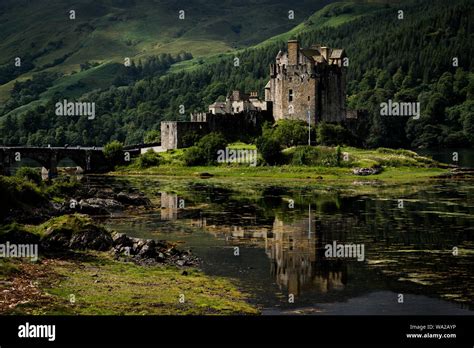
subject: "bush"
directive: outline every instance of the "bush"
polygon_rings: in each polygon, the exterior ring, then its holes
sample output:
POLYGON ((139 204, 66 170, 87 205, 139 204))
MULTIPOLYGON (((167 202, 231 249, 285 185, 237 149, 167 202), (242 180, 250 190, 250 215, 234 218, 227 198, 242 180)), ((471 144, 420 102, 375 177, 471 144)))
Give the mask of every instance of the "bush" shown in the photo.
MULTIPOLYGON (((276 127, 274 127, 272 133, 272 137, 279 142, 282 146, 287 147, 291 147, 299 145, 304 145, 308 144, 308 125, 306 122, 299 120, 282 120, 277 122, 276 127)), ((314 135, 312 134, 311 138, 314 140, 314 135)))
POLYGON ((143 154, 142 153, 138 159, 138 166, 142 169, 143 169, 155 166, 159 166, 161 162, 161 156, 157 153, 151 149, 148 150, 148 151, 143 154))
POLYGON ((342 158, 342 154, 336 149, 325 147, 299 146, 294 149, 290 154, 290 164, 297 166, 325 166, 330 167, 339 166, 340 160, 338 162, 338 155, 342 158))
POLYGON ((114 166, 123 163, 123 145, 120 141, 115 140, 111 142, 110 142, 104 146, 103 152, 105 157, 109 162, 112 166, 114 166))
POLYGON ((60 198, 65 198, 73 195, 82 187, 79 181, 67 176, 60 176, 54 180, 52 185, 46 188, 45 193, 51 198, 59 197, 60 198))
POLYGON ((30 181, 38 185, 42 184, 42 177, 40 172, 36 169, 29 167, 21 167, 16 171, 15 176, 22 179, 30 181))
POLYGON ((156 143, 161 141, 161 134, 160 130, 153 130, 146 132, 144 136, 144 143, 148 144, 151 143, 156 143))
MULTIPOLYGON (((211 165, 216 163, 217 155, 218 150, 224 150, 227 145, 227 141, 224 136, 220 133, 209 133, 209 134, 201 138, 198 142, 196 146, 202 151, 206 164, 211 165)), ((192 151, 196 154, 195 150, 192 151)))
POLYGON ((184 135, 182 139, 183 147, 189 147, 193 146, 199 141, 200 137, 196 132, 191 132, 189 133, 184 135))
POLYGON ((283 157, 281 151, 282 146, 277 140, 272 137, 267 137, 264 136, 257 138, 256 143, 257 148, 262 157, 267 164, 272 165, 276 165, 281 163, 283 157))
POLYGON ((200 148, 196 146, 192 146, 186 150, 183 156, 184 161, 186 166, 194 166, 203 165, 207 162, 206 161, 204 153, 201 148, 200 148))
POLYGON ((23 208, 26 206, 39 206, 45 203, 46 199, 37 185, 32 182, 21 179, 17 177, 10 177, 0 176, 0 197, 3 197, 0 201, 0 217, 6 216, 7 212, 14 208, 23 208))
POLYGON ((351 133, 347 129, 340 125, 331 124, 329 123, 323 122, 318 125, 317 130, 317 142, 322 145, 330 146, 341 145, 351 145, 353 142, 353 137, 351 133))

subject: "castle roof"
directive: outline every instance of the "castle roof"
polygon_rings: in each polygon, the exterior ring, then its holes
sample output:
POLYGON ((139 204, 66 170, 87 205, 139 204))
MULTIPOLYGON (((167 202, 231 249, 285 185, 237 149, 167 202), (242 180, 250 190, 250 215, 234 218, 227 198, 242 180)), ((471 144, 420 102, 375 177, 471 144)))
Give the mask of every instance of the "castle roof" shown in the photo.
POLYGON ((317 49, 311 48, 304 48, 300 50, 301 53, 308 58, 313 59, 313 61, 315 56, 320 56, 321 54, 317 49))
POLYGON ((218 101, 214 102, 214 103, 209 105, 209 107, 225 107, 226 105, 226 103, 224 102, 216 102, 218 101))
POLYGON ((331 59, 338 59, 342 58, 342 57, 344 54, 344 50, 342 49, 333 49, 330 56, 331 59))
POLYGON ((271 87, 270 81, 271 83, 270 79, 266 85, 265 85, 264 89, 270 89, 271 87))

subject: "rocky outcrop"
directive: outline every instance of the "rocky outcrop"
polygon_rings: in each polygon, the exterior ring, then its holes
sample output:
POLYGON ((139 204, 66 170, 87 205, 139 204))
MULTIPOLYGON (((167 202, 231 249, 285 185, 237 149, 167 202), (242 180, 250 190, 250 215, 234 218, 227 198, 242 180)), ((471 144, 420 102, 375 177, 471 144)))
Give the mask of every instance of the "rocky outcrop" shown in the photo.
POLYGON ((41 249, 47 251, 83 250, 86 249, 102 251, 109 250, 112 246, 113 241, 111 235, 105 228, 95 225, 87 217, 76 214, 70 216, 53 219, 54 221, 45 225, 45 231, 41 240, 41 249))
POLYGON ((121 210, 125 207, 121 203, 114 199, 98 198, 89 198, 87 199, 82 199, 78 204, 78 209, 81 213, 93 215, 100 215, 107 214, 121 210))
POLYGON ((155 264, 159 263, 170 264, 182 267, 183 266, 195 266, 199 264, 199 259, 192 255, 190 251, 183 251, 176 248, 176 245, 165 241, 156 241, 149 239, 132 238, 120 233, 112 233, 113 243, 113 248, 116 259, 127 261, 132 261, 141 264, 155 264))
POLYGON ((51 219, 39 227, 42 237, 40 243, 40 251, 45 251, 50 253, 79 250, 85 250, 112 251, 116 259, 123 261, 130 261, 140 264, 150 265, 163 264, 175 265, 180 267, 191 266, 195 266, 199 264, 199 259, 191 254, 191 252, 177 249, 176 245, 165 241, 157 241, 150 239, 133 238, 121 233, 114 232, 110 232, 102 226, 95 225, 92 219, 86 215, 78 214, 74 214, 51 219))

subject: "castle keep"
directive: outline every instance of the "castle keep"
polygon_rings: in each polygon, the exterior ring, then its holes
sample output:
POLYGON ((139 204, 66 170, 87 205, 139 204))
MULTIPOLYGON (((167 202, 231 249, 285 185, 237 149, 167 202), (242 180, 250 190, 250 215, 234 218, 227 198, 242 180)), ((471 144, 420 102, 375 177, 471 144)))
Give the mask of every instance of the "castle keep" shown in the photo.
POLYGON ((322 121, 335 122, 340 122, 344 120, 346 115, 345 101, 346 95, 345 69, 342 62, 345 57, 344 50, 318 46, 313 46, 307 49, 300 49, 298 40, 289 40, 288 45, 288 52, 280 51, 276 57, 276 62, 270 66, 270 80, 265 88, 265 100, 273 104, 272 110, 275 121, 282 119, 303 120, 312 124, 322 121))
POLYGON ((343 122, 349 117, 345 107, 346 89, 346 76, 344 62, 346 57, 343 49, 335 49, 318 45, 307 48, 300 48, 298 40, 288 40, 288 52, 278 52, 275 63, 270 65, 270 79, 265 88, 265 99, 261 100, 256 92, 252 92, 248 95, 239 91, 234 91, 227 97, 225 102, 216 102, 208 106, 208 112, 192 114, 190 121, 185 122, 169 121, 161 123, 161 146, 163 150, 180 148, 189 146, 187 139, 196 135, 201 136, 211 132, 223 132, 229 139, 242 140, 249 136, 256 134, 265 120, 276 121, 283 119, 302 120, 314 125, 322 121, 331 122, 343 122))

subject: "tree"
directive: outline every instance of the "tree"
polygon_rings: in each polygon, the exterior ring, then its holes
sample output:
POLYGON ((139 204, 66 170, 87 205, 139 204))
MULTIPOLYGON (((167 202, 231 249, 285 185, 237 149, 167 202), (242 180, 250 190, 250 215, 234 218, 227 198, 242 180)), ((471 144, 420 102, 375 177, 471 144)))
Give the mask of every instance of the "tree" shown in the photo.
POLYGON ((225 150, 226 144, 227 146, 227 141, 224 136, 220 133, 213 132, 206 135, 199 140, 196 146, 202 151, 204 157, 207 164, 210 165, 215 164, 216 162, 218 150, 225 150))
POLYGON ((183 157, 184 161, 187 166, 192 166, 203 165, 206 163, 206 159, 204 153, 201 148, 200 148, 196 146, 192 146, 187 149, 186 149, 184 154, 183 157))
POLYGON ((285 147, 290 147, 298 145, 303 145, 308 143, 308 126, 306 122, 297 120, 282 120, 277 123, 275 128, 273 129, 272 136, 281 144, 285 147))
POLYGON ((122 143, 116 140, 113 141, 105 145, 103 151, 105 157, 109 162, 112 166, 119 165, 117 164, 122 164, 124 160, 123 145, 122 143))
POLYGON ((317 132, 317 142, 322 145, 332 146, 335 145, 341 145, 350 144, 352 141, 352 136, 348 130, 342 126, 323 122, 318 125, 317 132))
POLYGON ((268 137, 262 136, 257 138, 256 145, 258 151, 266 163, 270 165, 276 165, 282 163, 282 156, 281 151, 282 147, 280 143, 274 137, 268 137))
POLYGON ((152 130, 147 132, 146 132, 144 136, 144 143, 151 143, 160 142, 161 140, 161 132, 158 130, 152 130))

